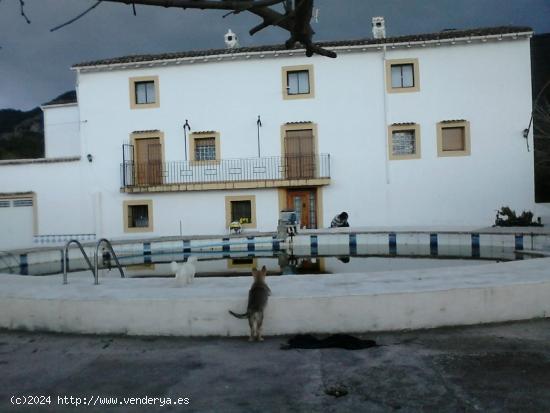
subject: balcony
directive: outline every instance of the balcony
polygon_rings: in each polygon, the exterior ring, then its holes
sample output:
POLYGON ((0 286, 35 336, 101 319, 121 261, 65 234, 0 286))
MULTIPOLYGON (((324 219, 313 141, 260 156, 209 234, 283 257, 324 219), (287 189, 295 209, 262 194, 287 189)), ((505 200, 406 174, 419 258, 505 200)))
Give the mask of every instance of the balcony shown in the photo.
POLYGON ((183 191, 196 191, 230 189, 277 188, 329 185, 330 181, 330 154, 325 154, 310 156, 298 155, 294 156, 250 158, 242 159, 224 159, 217 161, 183 161, 161 162, 156 161, 144 162, 125 161, 121 165, 121 192, 134 193, 183 191))

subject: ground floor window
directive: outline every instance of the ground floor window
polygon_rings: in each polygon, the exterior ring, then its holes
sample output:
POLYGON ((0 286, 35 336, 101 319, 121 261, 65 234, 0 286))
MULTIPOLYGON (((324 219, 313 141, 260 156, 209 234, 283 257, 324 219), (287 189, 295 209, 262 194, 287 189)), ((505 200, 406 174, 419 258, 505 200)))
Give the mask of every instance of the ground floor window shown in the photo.
POLYGON ((226 226, 229 227, 232 222, 239 222, 243 228, 256 228, 256 219, 255 196, 251 195, 252 196, 228 196, 225 198, 226 220, 226 226))
POLYGON ((405 123, 403 124, 394 124, 390 126, 388 131, 389 149, 389 160, 410 159, 416 159, 420 158, 420 127, 418 124, 410 123, 405 123))
POLYGON ((470 143, 469 122, 462 120, 451 120, 447 121, 443 121, 437 124, 437 132, 438 156, 466 156, 470 155, 470 143))
POLYGON ((152 200, 133 200, 124 202, 124 228, 125 232, 148 232, 153 231, 153 219, 152 200))

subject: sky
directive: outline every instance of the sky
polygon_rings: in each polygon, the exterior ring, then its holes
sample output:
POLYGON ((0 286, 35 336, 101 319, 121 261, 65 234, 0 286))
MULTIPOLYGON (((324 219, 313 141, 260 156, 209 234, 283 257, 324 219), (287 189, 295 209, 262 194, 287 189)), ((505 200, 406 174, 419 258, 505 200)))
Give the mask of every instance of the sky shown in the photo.
MULTIPOLYGON (((68 20, 94 4, 96 0, 25 0, 25 10, 32 24, 28 24, 20 15, 19 0, 0 0, 0 108, 12 108, 28 110, 52 99, 58 95, 75 87, 75 77, 70 65, 84 61, 135 54, 149 54, 224 47, 223 36, 230 27, 238 36, 241 46, 249 46, 282 43, 289 37, 282 29, 271 27, 253 36, 248 36, 248 30, 260 22, 259 18, 249 13, 242 13, 222 18, 223 12, 210 10, 205 11, 172 9, 147 6, 136 6, 138 16, 133 16, 131 6, 105 2, 71 25, 54 32, 50 29, 68 20)), ((319 9, 318 21, 313 23, 316 41, 352 39, 371 37, 371 17, 385 16, 387 36, 436 32, 448 28, 461 29, 507 25, 531 26, 537 34, 550 32, 550 0, 315 0, 315 7, 319 9)))

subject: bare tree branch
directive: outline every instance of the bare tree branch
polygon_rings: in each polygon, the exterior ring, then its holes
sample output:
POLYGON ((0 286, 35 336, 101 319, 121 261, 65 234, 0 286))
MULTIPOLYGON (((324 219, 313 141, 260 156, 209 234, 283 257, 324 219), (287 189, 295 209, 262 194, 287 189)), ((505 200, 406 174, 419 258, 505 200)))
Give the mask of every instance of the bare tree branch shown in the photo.
POLYGON ((24 0, 19 0, 20 6, 21 17, 22 15, 28 24, 32 23, 31 22, 25 13, 24 8, 25 5, 24 0))
POLYGON ((98 0, 96 3, 75 17, 68 21, 51 29, 50 28, 50 32, 53 32, 72 23, 77 20, 81 18, 100 4, 101 4, 102 0, 98 0))
POLYGON ((249 33, 253 35, 259 31, 270 26, 277 26, 289 32, 291 36, 284 45, 288 48, 293 48, 298 41, 305 47, 307 57, 316 54, 334 58, 337 54, 314 44, 312 39, 314 32, 310 23, 312 15, 314 0, 295 0, 294 4, 289 0, 104 0, 104 1, 127 4, 136 4, 163 7, 172 7, 186 9, 202 9, 229 10, 235 14, 247 11, 262 18, 263 22, 252 28, 249 33), (284 7, 284 14, 269 7, 282 3, 284 7))

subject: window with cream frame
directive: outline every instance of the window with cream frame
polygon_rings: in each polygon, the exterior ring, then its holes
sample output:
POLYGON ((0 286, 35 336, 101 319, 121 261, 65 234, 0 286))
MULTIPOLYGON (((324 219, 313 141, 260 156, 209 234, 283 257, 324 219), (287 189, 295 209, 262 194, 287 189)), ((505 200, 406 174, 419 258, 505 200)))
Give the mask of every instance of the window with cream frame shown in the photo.
POLYGON ((159 76, 143 76, 141 77, 133 77, 129 78, 130 104, 131 109, 159 108, 160 104, 159 83, 159 76))
POLYGON ((189 147, 190 159, 192 163, 204 162, 219 163, 220 159, 220 135, 218 132, 210 131, 206 131, 202 132, 194 132, 189 135, 189 147))
POLYGON ((139 232, 153 232, 153 204, 152 200, 129 200, 123 202, 123 214, 124 232, 130 233, 139 232))
POLYGON ((408 123, 404 124, 393 124, 388 127, 388 143, 389 159, 392 160, 419 159, 421 155, 420 125, 413 123, 408 123))
POLYGON ((385 61, 386 75, 386 88, 388 93, 401 93, 416 92, 420 91, 420 85, 419 64, 418 59, 415 58, 411 59, 391 59, 385 61))
POLYGON ((298 66, 287 66, 282 68, 282 91, 283 99, 301 99, 314 98, 315 94, 314 91, 314 74, 313 65, 300 65, 298 66))
POLYGON ((470 133, 470 126, 468 121, 464 120, 448 120, 437 123, 437 149, 439 157, 460 156, 468 156, 471 154, 470 133))
POLYGON ((230 227, 231 222, 238 221, 242 218, 242 228, 256 228, 256 200, 255 195, 249 195, 245 196, 225 196, 226 229, 230 227))

